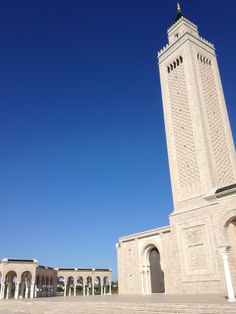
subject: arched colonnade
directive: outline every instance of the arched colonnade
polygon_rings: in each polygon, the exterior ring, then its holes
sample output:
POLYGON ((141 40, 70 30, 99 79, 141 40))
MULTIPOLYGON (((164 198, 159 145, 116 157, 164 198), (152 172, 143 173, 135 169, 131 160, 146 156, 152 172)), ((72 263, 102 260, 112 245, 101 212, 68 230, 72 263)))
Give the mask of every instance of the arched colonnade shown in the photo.
POLYGON ((25 298, 25 299, 34 297, 35 286, 35 282, 32 279, 32 275, 31 271, 27 270, 26 270, 22 272, 18 272, 13 269, 8 271, 4 274, 0 274, 1 278, 0 289, 0 299, 5 299, 14 298, 16 299, 21 298, 25 298))
POLYGON ((36 277, 35 290, 34 297, 48 297, 55 296, 56 292, 56 280, 54 276, 52 275, 37 275, 36 277))
POLYGON ((42 297, 51 297, 57 295, 72 296, 83 295, 81 296, 98 295, 111 294, 112 269, 84 269, 72 268, 68 269, 64 268, 55 268, 39 265, 37 260, 10 259, 6 258, 0 261, 0 299, 10 299, 8 298, 22 299, 42 297))
POLYGON ((12 298, 19 299, 23 299, 39 297, 45 297, 54 296, 56 293, 57 276, 57 272, 54 268, 38 265, 38 261, 36 260, 11 259, 5 258, 0 263, 0 299, 7 299, 12 298))
POLYGON ((85 270, 81 269, 82 270, 72 269, 68 270, 64 269, 59 269, 58 272, 57 293, 62 294, 66 297, 67 296, 75 296, 82 295, 80 296, 99 295, 111 295, 111 269, 105 269, 101 271, 96 269, 85 270))

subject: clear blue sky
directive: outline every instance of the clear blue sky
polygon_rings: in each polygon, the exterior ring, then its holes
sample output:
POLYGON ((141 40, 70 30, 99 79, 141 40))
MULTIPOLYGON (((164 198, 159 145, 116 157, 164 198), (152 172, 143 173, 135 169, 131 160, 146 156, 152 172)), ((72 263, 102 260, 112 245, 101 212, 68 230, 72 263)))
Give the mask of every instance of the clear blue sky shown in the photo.
MULTIPOLYGON (((110 267, 116 272, 116 255, 115 244, 120 236, 168 224, 168 216, 172 210, 172 201, 163 120, 159 78, 156 57, 157 51, 167 43, 166 30, 171 26, 176 14, 176 1, 138 0, 93 0, 87 1, 53 0, 1 0, 0 5, 1 62, 0 75, 0 170, 1 257, 37 258, 41 263, 51 266, 110 267)), ((198 25, 201 35, 216 45, 226 99, 234 135, 236 138, 236 64, 235 60, 236 38, 235 16, 236 6, 235 1, 182 1, 183 14, 198 25)))

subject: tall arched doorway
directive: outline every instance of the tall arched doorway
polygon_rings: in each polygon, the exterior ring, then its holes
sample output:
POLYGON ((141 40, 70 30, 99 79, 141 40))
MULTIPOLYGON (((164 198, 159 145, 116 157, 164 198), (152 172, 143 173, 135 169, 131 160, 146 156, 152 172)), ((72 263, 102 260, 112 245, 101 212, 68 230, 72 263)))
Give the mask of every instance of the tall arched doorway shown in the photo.
POLYGON ((150 251, 149 256, 150 270, 151 288, 151 292, 154 293, 163 293, 165 292, 164 279, 164 273, 161 268, 160 259, 160 254, 156 247, 153 247, 150 251))
POLYGON ((236 292, 236 217, 229 221, 231 222, 228 224, 227 231, 227 238, 228 242, 231 247, 229 255, 229 260, 230 268, 234 289, 236 292))

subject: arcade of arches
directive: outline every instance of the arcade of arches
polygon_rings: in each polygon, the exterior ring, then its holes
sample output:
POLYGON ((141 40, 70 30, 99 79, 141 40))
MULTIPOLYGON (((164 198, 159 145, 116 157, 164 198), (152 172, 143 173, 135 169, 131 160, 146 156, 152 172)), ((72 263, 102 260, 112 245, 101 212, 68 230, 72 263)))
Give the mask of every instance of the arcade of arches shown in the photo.
POLYGON ((91 295, 102 295, 111 294, 111 282, 112 280, 111 275, 111 271, 108 269, 73 269, 59 268, 57 273, 58 279, 57 290, 58 294, 63 294, 64 296, 91 295))
POLYGON ((49 297, 59 295, 70 296, 104 294, 111 294, 111 288, 112 274, 111 269, 80 269, 76 268, 64 269, 62 268, 58 269, 39 265, 37 260, 5 259, 0 262, 0 299, 10 299, 8 298, 23 299, 41 297, 49 297))

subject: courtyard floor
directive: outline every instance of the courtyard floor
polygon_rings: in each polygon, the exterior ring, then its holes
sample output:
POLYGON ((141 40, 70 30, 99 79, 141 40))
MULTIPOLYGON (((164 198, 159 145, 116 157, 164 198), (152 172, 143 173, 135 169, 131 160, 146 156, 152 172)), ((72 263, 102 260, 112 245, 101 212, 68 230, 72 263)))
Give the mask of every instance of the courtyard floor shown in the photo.
POLYGON ((117 314, 121 313, 128 314, 165 314, 186 314, 236 314, 236 303, 228 303, 224 296, 214 295, 177 295, 151 294, 153 295, 141 296, 121 296, 117 295, 107 296, 69 297, 60 297, 44 298, 21 300, 16 300, 12 299, 0 301, 0 314, 8 314, 12 313, 25 314, 69 314, 76 313, 99 314, 117 314))

